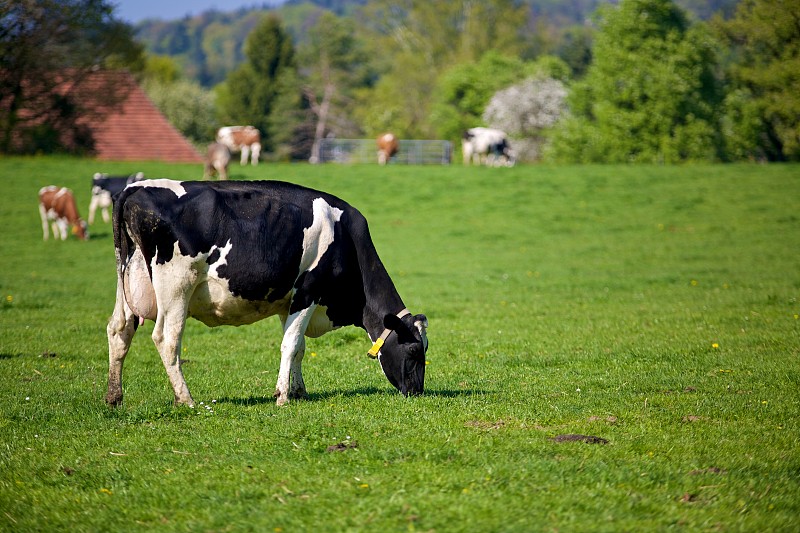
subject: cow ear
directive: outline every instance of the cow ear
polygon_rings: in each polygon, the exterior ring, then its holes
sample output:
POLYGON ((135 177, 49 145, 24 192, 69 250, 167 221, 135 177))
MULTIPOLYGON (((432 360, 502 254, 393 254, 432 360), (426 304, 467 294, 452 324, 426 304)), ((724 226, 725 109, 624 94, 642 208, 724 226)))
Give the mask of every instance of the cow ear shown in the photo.
POLYGON ((400 318, 393 314, 387 314, 384 318, 384 328, 395 331, 402 331, 406 329, 406 327, 400 318))
POLYGON ((414 323, 420 331, 421 333, 428 328, 428 321, 427 317, 423 314, 418 314, 414 316, 414 323))

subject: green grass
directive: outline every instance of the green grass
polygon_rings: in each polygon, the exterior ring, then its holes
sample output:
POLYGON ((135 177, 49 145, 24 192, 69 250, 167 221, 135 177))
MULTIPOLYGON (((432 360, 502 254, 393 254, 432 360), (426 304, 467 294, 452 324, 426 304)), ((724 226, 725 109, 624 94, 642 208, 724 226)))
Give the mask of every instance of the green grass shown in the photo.
POLYGON ((426 396, 403 400, 366 355, 369 343, 364 332, 350 327, 309 341, 304 374, 311 398, 277 409, 272 398, 279 360, 280 328, 276 318, 247 327, 210 329, 190 320, 185 337, 184 371, 198 409, 174 407, 167 377, 151 341, 152 323, 140 328, 124 368, 125 404, 110 410, 103 402, 107 369, 106 322, 113 308, 115 277, 111 226, 96 221, 90 242, 42 242, 35 192, 45 184, 72 186, 86 215, 90 175, 98 170, 119 173, 142 170, 150 177, 200 178, 200 166, 108 163, 51 157, 0 159, 0 480, 0 530, 7 531, 481 531, 796 531, 800 514, 800 166, 521 166, 511 169, 412 167, 272 165, 232 169, 233 178, 284 179, 328 190, 355 204, 369 218, 375 245, 409 308, 430 318, 426 396), (571 433, 600 436, 608 445, 554 441, 552 436, 571 433), (327 447, 348 442, 358 446, 331 453, 327 447))

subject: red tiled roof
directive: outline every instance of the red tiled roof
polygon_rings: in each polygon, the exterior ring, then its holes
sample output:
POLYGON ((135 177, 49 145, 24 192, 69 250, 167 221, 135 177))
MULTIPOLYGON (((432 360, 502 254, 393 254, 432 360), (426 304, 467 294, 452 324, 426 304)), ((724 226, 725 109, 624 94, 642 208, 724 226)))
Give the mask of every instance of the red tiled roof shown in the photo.
POLYGON ((154 160, 169 162, 202 163, 202 157, 186 138, 181 135, 167 120, 154 105, 129 73, 115 72, 119 79, 118 83, 126 86, 130 93, 122 104, 111 109, 104 116, 86 117, 85 123, 92 132, 96 157, 101 160, 135 161, 154 160))

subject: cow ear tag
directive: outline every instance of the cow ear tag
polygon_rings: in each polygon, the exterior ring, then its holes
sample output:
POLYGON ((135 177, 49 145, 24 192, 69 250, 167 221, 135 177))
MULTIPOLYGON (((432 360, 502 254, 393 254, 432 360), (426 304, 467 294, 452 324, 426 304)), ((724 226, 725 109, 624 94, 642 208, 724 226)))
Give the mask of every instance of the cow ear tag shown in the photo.
MULTIPOLYGON (((387 338, 391 332, 390 325, 385 323, 386 327, 380 337, 375 341, 373 345, 368 352, 369 357, 374 359, 378 357, 378 353, 387 338)), ((412 314, 405 308, 396 315, 393 315, 399 319, 407 315, 412 314)), ((387 315, 387 319, 395 318, 392 315, 387 315)))
POLYGON ((375 342, 371 348, 369 349, 368 354, 370 358, 374 359, 378 357, 378 353, 384 343, 384 338, 379 337, 375 342))

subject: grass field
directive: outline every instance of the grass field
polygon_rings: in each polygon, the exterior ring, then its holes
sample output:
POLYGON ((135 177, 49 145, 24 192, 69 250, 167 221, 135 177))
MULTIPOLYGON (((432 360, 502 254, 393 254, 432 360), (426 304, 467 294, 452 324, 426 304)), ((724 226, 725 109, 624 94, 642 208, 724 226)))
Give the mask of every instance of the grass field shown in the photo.
POLYGON ((324 189, 350 201, 368 217, 376 246, 408 307, 430 320, 426 395, 412 400, 400 397, 365 353, 370 344, 363 331, 350 327, 308 342, 304 370, 310 398, 278 409, 272 397, 279 361, 280 327, 276 318, 241 328, 209 328, 190 320, 184 341, 185 375, 198 407, 173 407, 170 385, 150 337, 151 322, 139 329, 125 367, 125 403, 115 410, 104 405, 107 370, 106 322, 113 308, 115 285, 113 242, 109 224, 94 223, 91 241, 43 242, 35 194, 45 184, 72 186, 86 217, 91 174, 143 171, 150 177, 200 178, 201 168, 188 165, 128 164, 50 157, 0 159, 0 464, 0 530, 5 531, 549 531, 798 531, 800 516, 800 166, 520 166, 510 169, 448 167, 266 165, 232 169, 233 179, 282 179, 324 189), (599 437, 607 444, 557 439, 568 433, 599 437))

